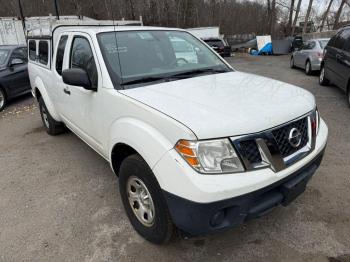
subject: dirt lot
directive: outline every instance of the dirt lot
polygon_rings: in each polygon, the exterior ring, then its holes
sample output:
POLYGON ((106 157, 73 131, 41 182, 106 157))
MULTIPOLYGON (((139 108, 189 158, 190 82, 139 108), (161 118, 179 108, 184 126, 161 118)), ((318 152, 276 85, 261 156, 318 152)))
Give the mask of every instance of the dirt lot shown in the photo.
POLYGON ((350 125, 349 121, 350 111, 347 107, 345 95, 336 87, 320 87, 315 76, 307 77, 302 71, 288 69, 288 56, 272 57, 256 57, 240 56, 227 59, 239 70, 260 74, 301 86, 311 91, 316 97, 321 114, 329 126, 330 132, 328 147, 323 163, 304 194, 287 208, 279 208, 261 219, 252 221, 245 226, 222 233, 194 239, 178 239, 167 246, 156 246, 146 242, 135 233, 128 221, 123 209, 118 191, 118 181, 107 163, 91 149, 71 133, 52 138, 44 132, 36 105, 30 96, 18 99, 0 115, 0 261, 178 261, 350 261, 350 125))

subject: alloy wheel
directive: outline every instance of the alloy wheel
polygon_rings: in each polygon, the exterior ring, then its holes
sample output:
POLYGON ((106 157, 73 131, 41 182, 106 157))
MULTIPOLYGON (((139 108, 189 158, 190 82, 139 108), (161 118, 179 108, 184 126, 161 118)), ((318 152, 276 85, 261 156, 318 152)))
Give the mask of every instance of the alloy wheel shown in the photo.
POLYGON ((150 193, 148 189, 141 179, 135 176, 130 176, 127 182, 127 194, 130 206, 138 220, 146 227, 150 227, 154 224, 155 218, 155 210, 153 200, 150 193))
POLYGON ((5 97, 2 91, 0 89, 0 108, 2 108, 4 106, 5 102, 5 97))
POLYGON ((50 127, 48 116, 48 114, 45 107, 43 105, 42 108, 42 113, 43 121, 47 129, 48 128, 50 127))
POLYGON ((310 62, 307 62, 306 65, 306 74, 310 74, 311 70, 311 67, 310 62))
POLYGON ((319 80, 320 78, 320 83, 322 83, 324 81, 325 73, 324 67, 322 67, 320 73, 319 80))

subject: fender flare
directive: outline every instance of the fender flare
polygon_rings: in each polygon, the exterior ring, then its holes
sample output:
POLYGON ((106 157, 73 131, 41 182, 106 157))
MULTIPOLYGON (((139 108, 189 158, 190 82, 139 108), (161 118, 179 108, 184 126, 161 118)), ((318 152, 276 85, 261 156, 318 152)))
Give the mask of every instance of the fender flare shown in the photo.
MULTIPOLYGON (((109 155, 111 166, 112 164, 112 152, 115 145, 120 144, 124 144, 129 146, 133 148, 144 159, 152 170, 157 163, 164 155, 167 152, 173 148, 176 142, 177 141, 171 141, 167 138, 153 126, 145 122, 138 119, 129 117, 125 117, 117 120, 111 125, 110 132, 110 138, 108 147, 109 149, 109 155)), ((157 177, 158 181, 161 178, 157 177)))
MULTIPOLYGON (((60 117, 59 116, 47 91, 45 85, 42 80, 38 77, 36 77, 34 83, 35 89, 34 87, 34 92, 36 95, 37 91, 36 93, 37 89, 40 93, 51 116, 57 121, 61 121, 60 117)), ((37 100, 40 100, 38 99, 40 98, 36 97, 37 100)))

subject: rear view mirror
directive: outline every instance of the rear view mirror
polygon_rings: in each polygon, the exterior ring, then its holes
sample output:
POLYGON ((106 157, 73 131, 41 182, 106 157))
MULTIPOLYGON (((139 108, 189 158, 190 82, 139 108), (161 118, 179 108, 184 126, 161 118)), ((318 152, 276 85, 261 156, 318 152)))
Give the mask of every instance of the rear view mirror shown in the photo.
POLYGON ((24 60, 17 58, 15 58, 11 60, 10 65, 10 66, 21 65, 19 64, 24 64, 24 60))
POLYGON ((84 89, 89 90, 96 91, 96 88, 92 87, 92 86, 88 73, 84 70, 80 68, 70 68, 72 69, 67 69, 62 72, 62 74, 63 82, 68 85, 79 86, 83 87, 84 89))

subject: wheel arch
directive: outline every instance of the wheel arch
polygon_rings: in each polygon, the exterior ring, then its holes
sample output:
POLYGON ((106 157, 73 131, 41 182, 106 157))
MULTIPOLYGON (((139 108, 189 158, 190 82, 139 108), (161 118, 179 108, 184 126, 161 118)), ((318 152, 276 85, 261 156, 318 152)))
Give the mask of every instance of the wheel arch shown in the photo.
MULTIPOLYGON (((129 117, 125 117, 117 120, 112 124, 109 130, 110 134, 108 155, 112 169, 117 175, 122 161, 131 154, 136 153, 140 155, 149 166, 152 169, 168 151, 172 149, 180 136, 184 139, 193 140, 193 136, 174 134, 171 131, 165 134, 158 129, 153 125, 140 119, 129 117)), ((160 121, 157 125, 161 125, 160 121)))
POLYGON ((37 77, 34 82, 34 87, 35 85, 34 92, 35 96, 38 102, 41 97, 43 99, 46 106, 51 116, 57 121, 61 121, 61 120, 58 114, 50 97, 46 89, 46 87, 43 81, 38 77, 37 77))
POLYGON ((119 171, 122 163, 127 157, 131 155, 136 154, 140 155, 134 148, 127 144, 123 143, 118 143, 114 145, 111 152, 111 165, 112 169, 117 176, 119 177, 119 171))

